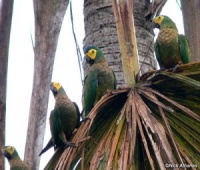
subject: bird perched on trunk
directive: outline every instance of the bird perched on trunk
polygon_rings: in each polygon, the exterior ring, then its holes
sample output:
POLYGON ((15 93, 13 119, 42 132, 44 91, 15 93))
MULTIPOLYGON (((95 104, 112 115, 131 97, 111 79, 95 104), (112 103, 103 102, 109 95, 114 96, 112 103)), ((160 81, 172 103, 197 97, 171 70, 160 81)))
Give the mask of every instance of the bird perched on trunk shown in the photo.
POLYGON ((79 127, 81 122, 80 121, 80 112, 77 105, 69 99, 64 89, 59 83, 53 82, 50 85, 50 89, 52 92, 54 96, 55 100, 55 106, 50 115, 50 124, 51 136, 52 136, 45 148, 43 149, 39 155, 41 155, 45 152, 50 148, 54 146, 54 149, 57 149, 58 147, 62 147, 64 148, 70 146, 75 148, 75 144, 69 141, 75 129, 79 127))
POLYGON ((191 55, 188 42, 185 36, 181 34, 178 34, 178 32, 177 28, 175 24, 169 17, 165 16, 158 16, 154 18, 153 23, 153 27, 156 28, 160 29, 158 36, 155 43, 155 51, 156 57, 161 69, 166 69, 174 67, 176 67, 179 65, 189 63, 191 55))
POLYGON ((7 146, 3 149, 3 153, 6 158, 7 158, 10 165, 10 170, 30 170, 30 169, 20 158, 15 148, 11 146, 7 146))
POLYGON ((89 70, 87 76, 85 76, 83 91, 83 94, 84 106, 85 115, 86 117, 94 106, 107 91, 108 90, 114 90, 116 85, 115 86, 116 82, 114 74, 112 70, 109 66, 102 52, 98 47, 94 46, 87 46, 84 50, 84 51, 86 62, 90 64, 89 70))

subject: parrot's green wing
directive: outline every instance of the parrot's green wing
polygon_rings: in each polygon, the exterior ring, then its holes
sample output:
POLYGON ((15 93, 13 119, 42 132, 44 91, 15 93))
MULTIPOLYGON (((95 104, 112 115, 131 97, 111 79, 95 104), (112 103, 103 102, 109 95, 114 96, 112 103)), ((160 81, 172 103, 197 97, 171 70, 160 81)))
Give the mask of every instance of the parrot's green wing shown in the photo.
POLYGON ((55 109, 51 111, 50 116, 50 129, 52 137, 49 141, 45 147, 46 148, 43 148, 39 155, 40 156, 52 147, 54 146, 54 149, 58 148, 59 146, 63 145, 62 141, 60 139, 59 135, 62 129, 60 128, 62 128, 61 123, 60 114, 58 109, 55 109))
POLYGON ((92 72, 85 78, 84 91, 84 101, 85 109, 84 107, 85 113, 85 115, 88 115, 91 109, 93 108, 97 92, 98 88, 98 77, 96 72, 92 72))
POLYGON ((157 41, 156 41, 154 46, 156 58, 160 67, 164 67, 163 66, 160 53, 159 45, 157 41))
POLYGON ((59 133, 61 128, 61 123, 59 111, 54 109, 54 110, 51 111, 50 118, 50 128, 52 135, 53 138, 55 138, 55 135, 59 133))
POLYGON ((77 121, 76 128, 79 128, 80 124, 80 111, 78 106, 74 101, 73 103, 76 109, 77 117, 77 121))
POLYGON ((64 143, 61 143, 64 141, 60 141, 63 139, 60 139, 60 135, 62 130, 62 126, 60 117, 60 113, 58 109, 55 109, 51 111, 50 118, 50 128, 52 136, 52 140, 55 145, 56 142, 56 146, 54 146, 55 149, 64 143))
POLYGON ((185 36, 181 34, 178 36, 180 51, 181 55, 181 59, 184 65, 185 64, 190 62, 191 53, 190 52, 189 44, 185 36))

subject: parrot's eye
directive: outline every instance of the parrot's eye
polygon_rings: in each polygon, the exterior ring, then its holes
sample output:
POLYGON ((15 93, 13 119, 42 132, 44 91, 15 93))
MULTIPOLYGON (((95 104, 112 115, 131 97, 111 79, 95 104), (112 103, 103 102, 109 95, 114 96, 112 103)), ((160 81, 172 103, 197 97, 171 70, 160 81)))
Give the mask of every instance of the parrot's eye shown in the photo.
POLYGON ((93 50, 91 52, 93 55, 95 51, 93 50))

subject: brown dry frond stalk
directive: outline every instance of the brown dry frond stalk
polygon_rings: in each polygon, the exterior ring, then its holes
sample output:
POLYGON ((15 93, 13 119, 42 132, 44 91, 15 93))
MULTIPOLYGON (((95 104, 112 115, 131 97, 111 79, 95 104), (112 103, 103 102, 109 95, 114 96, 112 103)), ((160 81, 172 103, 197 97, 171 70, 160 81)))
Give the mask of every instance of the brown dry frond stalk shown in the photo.
POLYGON ((151 92, 143 90, 139 90, 138 88, 138 92, 143 95, 148 99, 157 105, 170 112, 174 112, 174 111, 171 107, 167 106, 164 104, 158 101, 151 92))
POLYGON ((144 133, 142 128, 142 124, 138 115, 139 114, 136 114, 136 118, 140 133, 142 139, 145 149, 149 162, 152 169, 153 170, 155 169, 153 161, 151 157, 151 156, 148 146, 144 133))
POLYGON ((183 111, 184 112, 189 116, 190 116, 195 119, 195 120, 200 121, 200 116, 195 113, 186 107, 184 107, 184 106, 169 98, 163 95, 157 91, 147 87, 144 88, 142 87, 140 88, 149 92, 151 92, 164 99, 175 106, 176 107, 183 111))

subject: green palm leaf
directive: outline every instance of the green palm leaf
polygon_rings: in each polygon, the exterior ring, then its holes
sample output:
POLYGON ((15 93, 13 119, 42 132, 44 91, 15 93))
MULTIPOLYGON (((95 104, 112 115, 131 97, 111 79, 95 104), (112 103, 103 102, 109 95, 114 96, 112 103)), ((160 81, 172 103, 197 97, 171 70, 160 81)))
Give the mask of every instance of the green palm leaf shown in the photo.
POLYGON ((77 148, 67 148, 62 154, 55 166, 55 169, 72 169, 76 166, 77 169, 134 169, 138 170, 161 169, 165 169, 169 166, 180 166, 179 169, 200 169, 200 78, 200 63, 193 63, 181 66, 174 73, 170 70, 163 72, 151 71, 140 77, 140 81, 131 89, 123 89, 107 93, 96 105, 90 113, 89 116, 91 120, 84 123, 76 132, 72 140, 77 144, 77 148))

